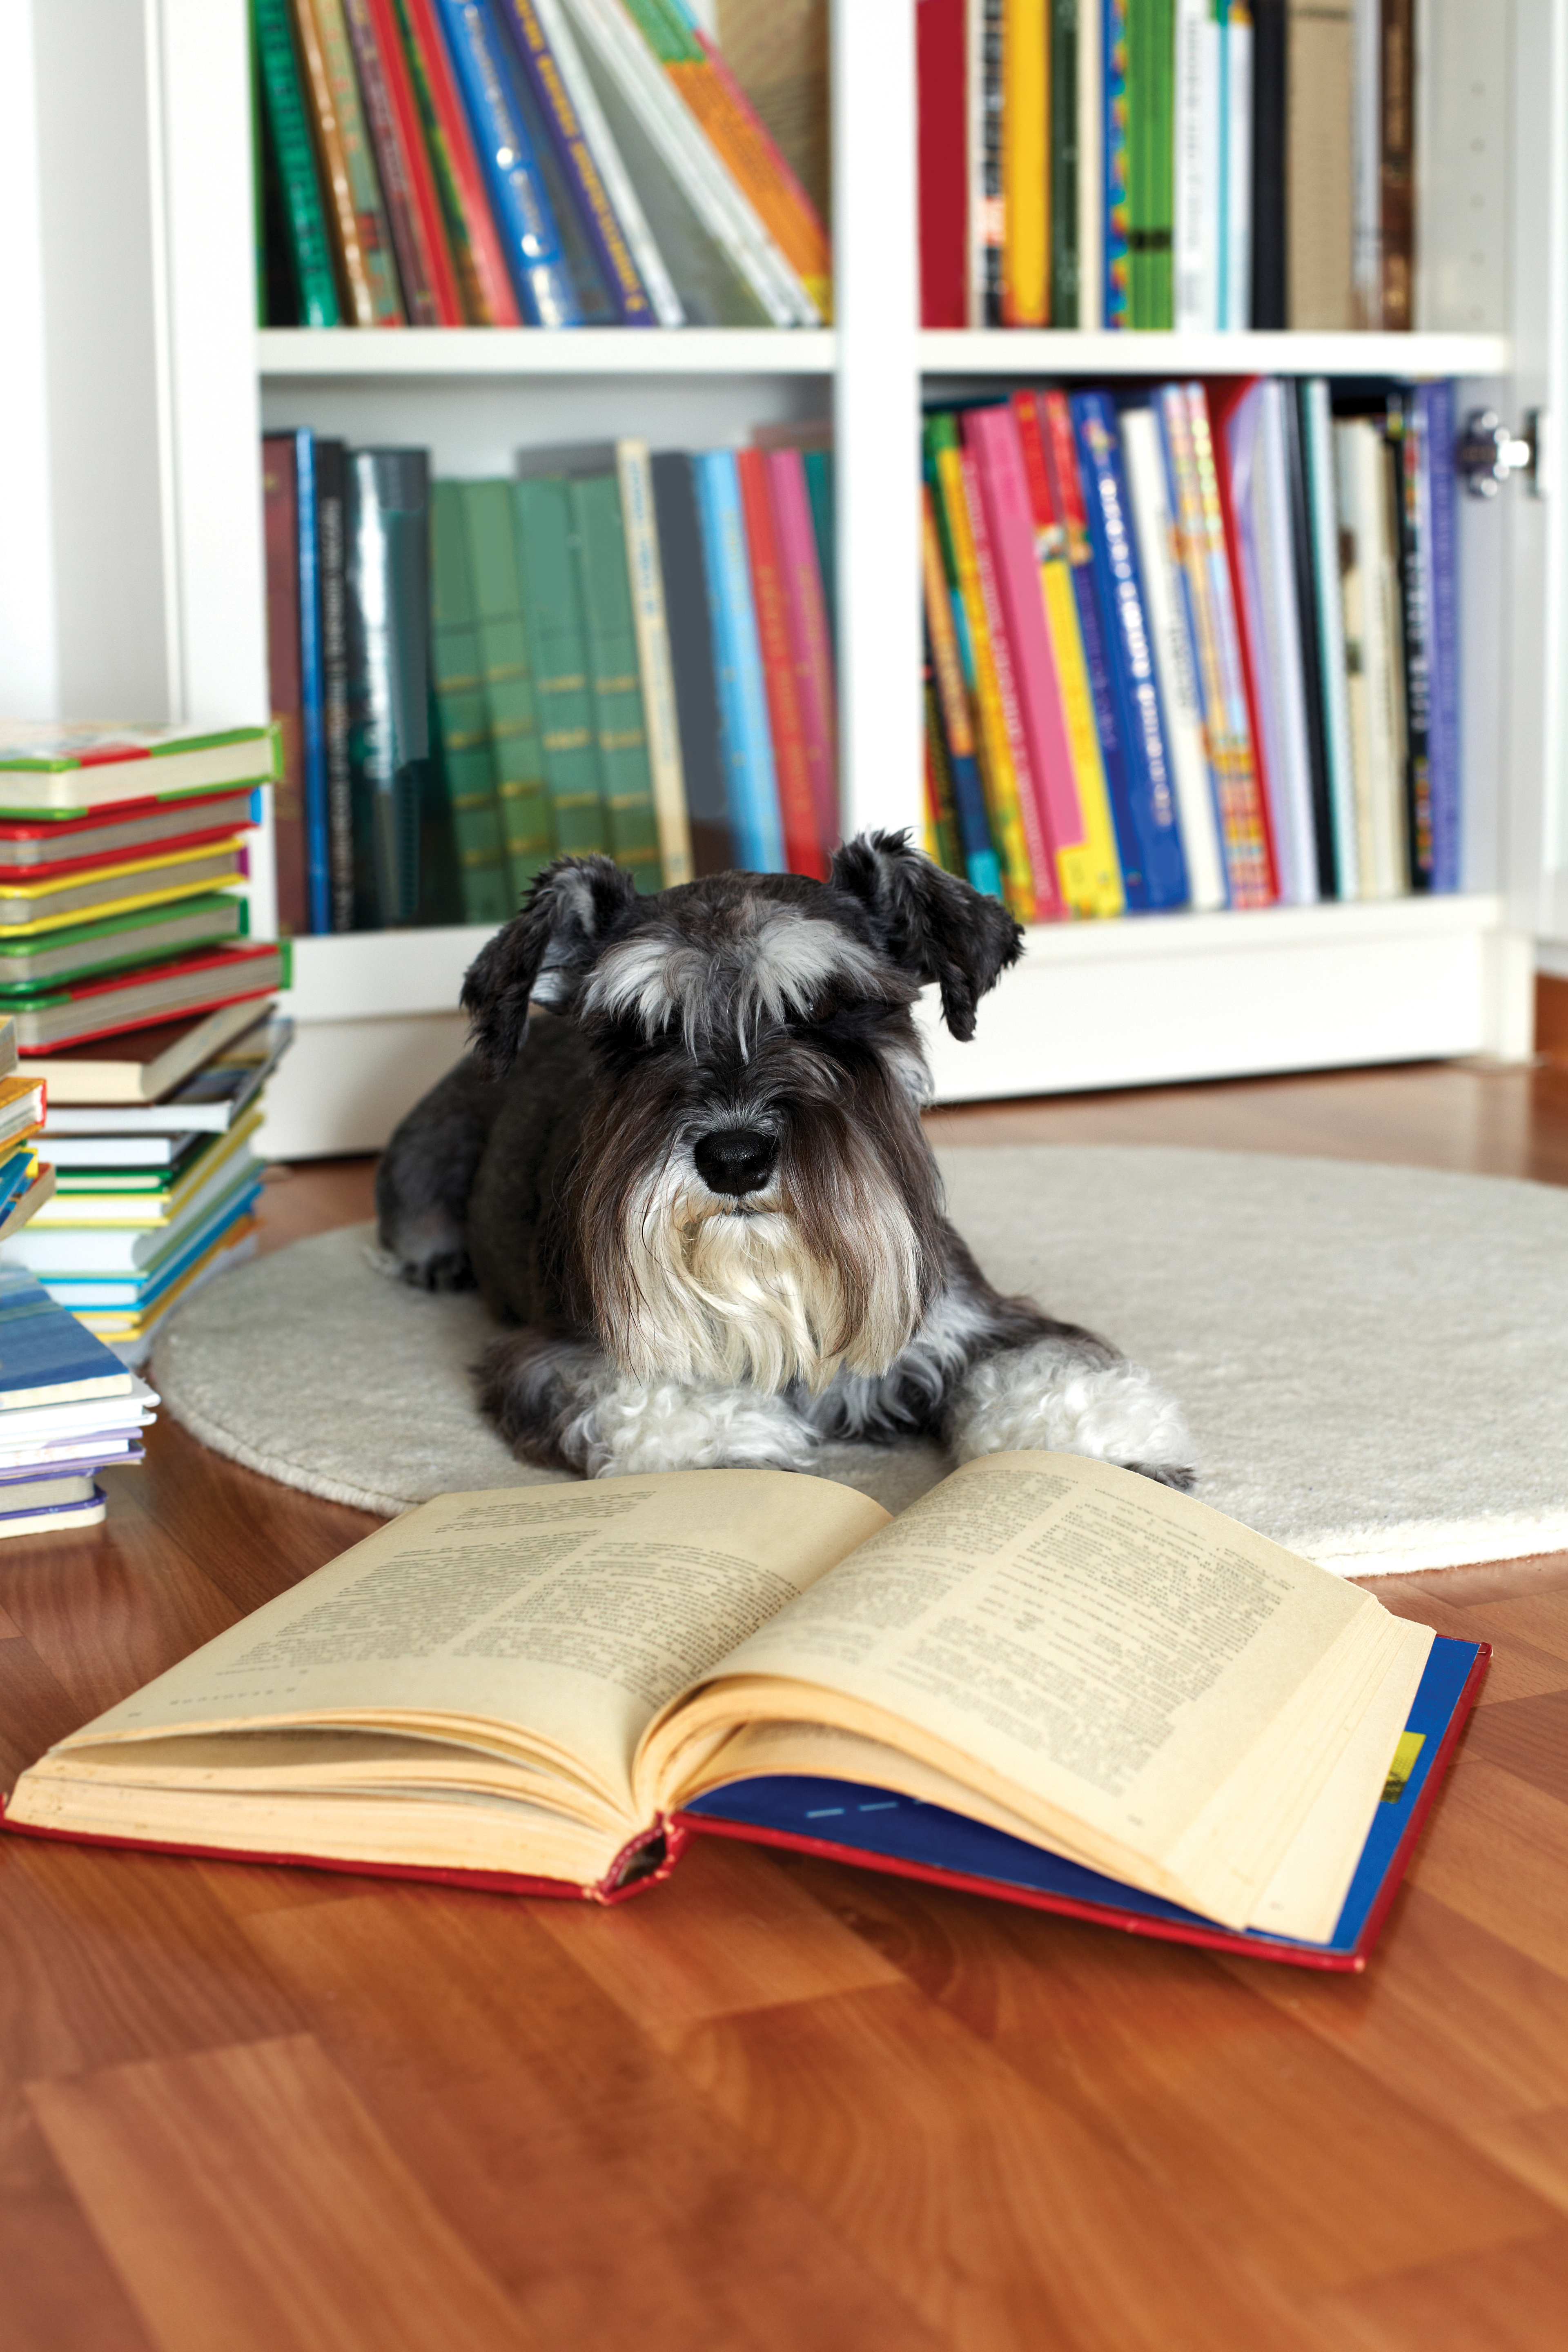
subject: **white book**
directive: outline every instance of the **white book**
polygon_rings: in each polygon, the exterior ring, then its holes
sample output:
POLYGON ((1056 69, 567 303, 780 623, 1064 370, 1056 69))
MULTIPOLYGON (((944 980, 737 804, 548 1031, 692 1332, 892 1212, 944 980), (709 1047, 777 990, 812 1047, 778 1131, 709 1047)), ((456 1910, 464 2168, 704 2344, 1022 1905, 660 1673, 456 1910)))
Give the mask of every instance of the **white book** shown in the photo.
POLYGON ((668 169, 679 180, 708 233, 723 250, 776 327, 818 326, 822 314, 746 196, 734 181, 619 0, 563 0, 574 22, 622 92, 668 169))
POLYGON ((259 1183, 264 1165, 247 1152, 237 1162, 231 1161, 189 1199, 181 1212, 165 1225, 155 1227, 93 1226, 28 1229, 7 1238, 4 1245, 5 1262, 23 1265, 47 1284, 52 1276, 129 1275, 176 1255, 184 1239, 193 1234, 222 1201, 237 1200, 259 1183))
POLYGON ((1282 903, 1310 906, 1320 898, 1300 614, 1296 584, 1284 404, 1289 390, 1279 379, 1269 379, 1258 387, 1258 432, 1253 481, 1257 608, 1267 646, 1268 692, 1259 697, 1282 903))
POLYGON ((1079 276, 1079 329, 1098 331, 1104 324, 1104 220, 1105 200, 1103 154, 1104 52, 1104 0, 1079 0, 1077 79, 1079 276))
POLYGON ((1341 899, 1352 900, 1361 896, 1354 767, 1351 735, 1343 608, 1340 585, 1340 548, 1333 456, 1333 425, 1327 381, 1313 377, 1301 385, 1301 420, 1319 635, 1326 758, 1334 831, 1338 891, 1341 899))
POLYGON ((1157 419, 1151 408, 1132 405, 1120 414, 1120 434, 1175 796, 1178 825, 1187 873, 1190 906, 1198 912, 1225 907, 1228 901, 1184 583, 1176 551, 1163 440, 1157 419))
POLYGON ((1225 145, 1221 97, 1221 31, 1211 0, 1176 0, 1173 123, 1174 157, 1173 320, 1177 331, 1209 331, 1220 326, 1221 205, 1225 145))
POLYGON ((660 327, 674 328, 686 324, 686 312, 648 223, 565 16, 562 0, 533 0, 540 22, 594 161, 660 327))
POLYGON ((1356 837, 1361 898, 1381 899, 1402 894, 1405 885, 1401 856, 1403 777, 1395 766, 1396 730, 1391 669, 1398 638, 1391 636, 1387 517, 1391 486, 1382 436, 1369 417, 1335 422, 1334 437, 1341 531, 1342 599, 1350 726, 1356 794, 1356 837))
POLYGON ((145 1426, 155 1417, 153 1410, 161 1402, 157 1394, 133 1373, 130 1375, 130 1395, 67 1404, 20 1409, 6 1415, 0 1459, 9 1463, 16 1451, 100 1428, 118 1433, 131 1426, 145 1426))
POLYGON ((1244 0, 1231 0, 1224 31, 1222 68, 1224 162, 1220 226, 1221 248, 1219 324, 1226 331, 1242 331, 1251 325, 1253 109, 1253 26, 1244 0))

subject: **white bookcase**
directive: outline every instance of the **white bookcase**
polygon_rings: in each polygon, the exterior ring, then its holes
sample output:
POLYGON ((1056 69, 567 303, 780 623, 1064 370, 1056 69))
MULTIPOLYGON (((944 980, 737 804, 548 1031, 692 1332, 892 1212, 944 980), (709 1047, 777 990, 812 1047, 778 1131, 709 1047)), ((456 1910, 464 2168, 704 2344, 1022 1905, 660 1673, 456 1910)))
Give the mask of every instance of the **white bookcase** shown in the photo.
MULTIPOLYGON (((920 814, 918 431, 921 394, 989 382, 1267 372, 1460 376, 1463 404, 1555 414, 1563 361, 1565 0, 1423 0, 1426 154, 1419 279, 1425 331, 1410 335, 921 334, 916 323, 913 0, 837 0, 833 48, 837 325, 833 331, 257 331, 245 0, 0 0, 0 314, 17 328, 0 386, 6 462, 0 520, 0 709, 220 721, 267 715, 258 437, 265 423, 429 446, 438 472, 507 471, 518 446, 636 431, 661 446, 712 446, 768 419, 832 414, 838 454, 841 738, 846 826, 914 824, 920 814)), ((1558 506, 1517 485, 1462 506, 1468 887, 1457 898, 1043 927, 984 1013, 973 1046, 934 1039, 939 1095, 950 1100, 1460 1054, 1528 1054, 1535 939, 1568 936, 1568 802, 1563 767, 1563 549, 1558 506)), ((278 1080, 266 1142, 281 1157, 370 1148, 461 1046, 456 991, 483 932, 457 929, 298 941, 290 1002, 300 1040, 278 1080)), ((272 879, 264 846, 251 884, 258 929, 269 921, 272 879)))

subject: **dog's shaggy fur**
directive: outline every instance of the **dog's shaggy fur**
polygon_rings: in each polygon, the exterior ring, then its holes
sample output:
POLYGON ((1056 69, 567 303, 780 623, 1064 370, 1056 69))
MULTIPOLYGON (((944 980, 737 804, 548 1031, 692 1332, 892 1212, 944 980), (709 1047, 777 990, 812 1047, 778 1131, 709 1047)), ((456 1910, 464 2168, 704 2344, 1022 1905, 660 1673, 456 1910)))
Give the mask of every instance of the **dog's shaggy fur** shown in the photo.
POLYGON ((963 1457, 1040 1445, 1110 1458, 1181 1488, 1192 1484, 1190 1444, 1175 1406, 1105 1341, 993 1290, 942 1210, 939 1179, 919 1121, 930 1082, 910 1009, 922 983, 935 983, 952 1034, 972 1037, 977 1001, 1017 957, 1021 934, 1001 907, 936 868, 900 836, 874 834, 838 851, 828 881, 728 874, 639 898, 629 878, 601 858, 563 859, 539 877, 521 913, 486 947, 464 983, 474 1050, 401 1124, 376 1181, 382 1248, 408 1280, 437 1289, 477 1285, 498 1321, 518 1328, 493 1342, 479 1369, 484 1406, 521 1455, 594 1475, 725 1465, 807 1467, 823 1437, 938 1436, 963 1457))

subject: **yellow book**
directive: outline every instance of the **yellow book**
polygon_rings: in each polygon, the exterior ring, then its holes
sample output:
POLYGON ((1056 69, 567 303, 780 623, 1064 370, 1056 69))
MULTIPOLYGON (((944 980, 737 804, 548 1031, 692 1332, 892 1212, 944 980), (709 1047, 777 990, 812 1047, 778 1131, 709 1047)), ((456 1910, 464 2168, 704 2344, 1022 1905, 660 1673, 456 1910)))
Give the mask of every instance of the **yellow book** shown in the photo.
POLYGON ((1032 922, 1036 910, 1033 873, 1020 805, 1018 782, 1008 740, 968 516, 960 452, 955 443, 933 437, 937 488, 973 662, 981 772, 994 843, 1002 862, 1004 896, 1008 909, 1021 923, 1032 922))
POLYGON ((1049 30, 1047 0, 1005 0, 1003 17, 1003 193, 1002 318, 1008 327, 1043 327, 1049 324, 1049 30))
POLYGON ((224 887, 243 879, 242 839, 238 835, 178 851, 159 850, 141 857, 0 887, 0 926, 7 939, 19 939, 224 887))
POLYGON ((1085 834, 1084 841, 1058 851, 1058 869, 1063 898, 1075 914, 1091 917, 1118 917, 1125 911, 1125 899, 1100 739, 1096 724, 1071 570, 1064 549, 1042 557, 1040 570, 1047 625, 1085 834))

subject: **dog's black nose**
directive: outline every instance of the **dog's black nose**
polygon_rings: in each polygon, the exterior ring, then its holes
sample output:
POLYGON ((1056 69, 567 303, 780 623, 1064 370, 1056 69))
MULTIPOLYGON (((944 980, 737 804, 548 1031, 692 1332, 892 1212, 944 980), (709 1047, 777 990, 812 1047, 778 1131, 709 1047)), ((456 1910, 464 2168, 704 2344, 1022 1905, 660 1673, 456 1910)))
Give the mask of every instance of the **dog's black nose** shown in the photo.
POLYGON ((711 1192, 740 1196, 760 1190, 767 1184, 777 1160, 777 1143, 773 1138, 756 1130, 739 1129, 714 1130, 700 1138, 693 1150, 693 1158, 698 1171, 711 1192))

